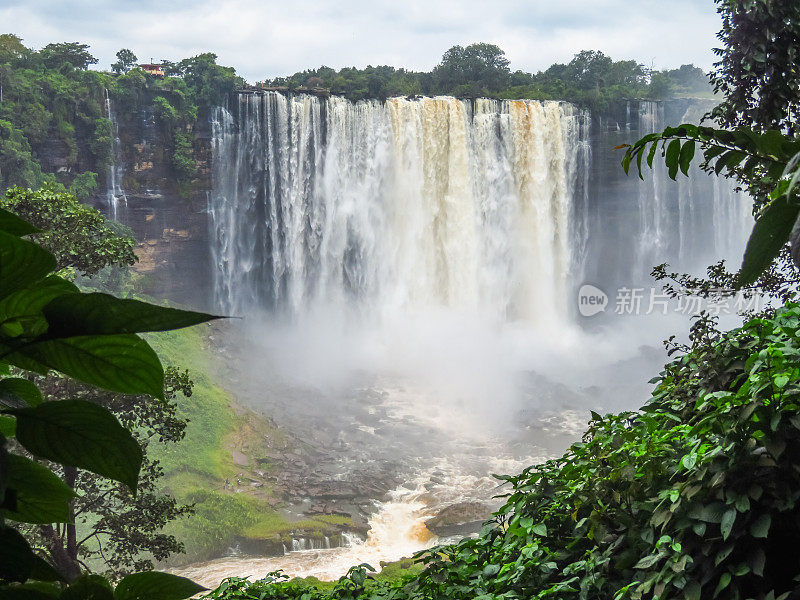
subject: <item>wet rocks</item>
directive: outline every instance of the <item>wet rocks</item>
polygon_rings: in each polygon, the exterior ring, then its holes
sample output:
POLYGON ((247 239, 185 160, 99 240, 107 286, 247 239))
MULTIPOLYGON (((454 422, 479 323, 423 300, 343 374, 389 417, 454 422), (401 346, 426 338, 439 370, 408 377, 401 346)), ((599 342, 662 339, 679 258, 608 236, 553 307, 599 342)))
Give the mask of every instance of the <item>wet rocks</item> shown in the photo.
POLYGON ((458 536, 464 536, 479 531, 482 525, 491 515, 491 508, 486 504, 479 502, 460 502, 440 509, 434 516, 425 523, 427 528, 436 535, 441 537, 458 536))

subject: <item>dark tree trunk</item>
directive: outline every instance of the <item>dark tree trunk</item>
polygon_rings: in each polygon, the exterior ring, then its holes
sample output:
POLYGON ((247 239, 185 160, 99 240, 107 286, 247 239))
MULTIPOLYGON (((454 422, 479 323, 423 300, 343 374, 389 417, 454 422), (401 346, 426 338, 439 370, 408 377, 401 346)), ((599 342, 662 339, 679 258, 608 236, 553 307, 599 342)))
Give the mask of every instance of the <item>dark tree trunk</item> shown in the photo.
MULTIPOLYGON (((76 579, 82 572, 78 560, 78 549, 76 527, 74 523, 74 506, 70 504, 70 519, 73 523, 64 524, 63 532, 58 531, 51 525, 43 525, 39 527, 45 540, 49 555, 55 568, 69 581, 76 579)), ((73 489, 77 479, 77 469, 73 467, 64 467, 64 481, 73 489)))

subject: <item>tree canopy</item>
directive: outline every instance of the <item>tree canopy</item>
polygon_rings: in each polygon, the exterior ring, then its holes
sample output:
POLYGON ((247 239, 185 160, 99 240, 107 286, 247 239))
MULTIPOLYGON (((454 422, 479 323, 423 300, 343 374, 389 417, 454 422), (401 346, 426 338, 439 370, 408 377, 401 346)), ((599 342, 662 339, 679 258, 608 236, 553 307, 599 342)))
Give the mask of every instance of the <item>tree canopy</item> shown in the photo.
POLYGON ((91 276, 108 266, 120 266, 133 265, 137 260, 133 250, 135 243, 131 236, 121 235, 119 226, 108 221, 97 210, 82 203, 71 194, 57 191, 47 187, 37 192, 25 188, 15 187, 7 190, 4 198, 0 198, 0 207, 10 211, 40 228, 42 232, 35 234, 35 239, 56 257, 58 269, 71 269, 85 276, 91 276))
POLYGON ((134 53, 129 49, 121 49, 116 54, 117 61, 112 64, 112 70, 118 74, 125 73, 135 66, 138 59, 134 53))

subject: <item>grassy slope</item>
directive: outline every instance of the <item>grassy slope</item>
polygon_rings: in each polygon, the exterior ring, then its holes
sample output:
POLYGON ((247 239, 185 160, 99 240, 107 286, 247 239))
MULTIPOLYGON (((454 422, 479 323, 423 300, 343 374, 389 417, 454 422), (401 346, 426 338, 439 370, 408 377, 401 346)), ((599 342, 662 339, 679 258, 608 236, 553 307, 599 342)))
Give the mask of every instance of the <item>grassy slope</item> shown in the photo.
MULTIPOLYGON (((234 465, 231 450, 236 449, 247 455, 253 466, 266 439, 285 441, 285 434, 267 419, 237 405, 233 397, 215 383, 209 374, 213 351, 206 338, 214 325, 200 325, 192 328, 150 335, 148 340, 159 354, 164 364, 189 369, 195 390, 190 398, 179 397, 179 414, 189 420, 184 441, 170 447, 154 446, 151 451, 153 458, 159 459, 164 469, 163 488, 181 501, 196 504, 196 513, 191 517, 170 525, 167 530, 186 543, 186 554, 177 558, 176 562, 203 560, 219 555, 232 545, 236 536, 287 541, 291 532, 301 529, 312 536, 335 531, 335 526, 350 524, 350 519, 344 517, 322 516, 300 521, 287 521, 274 507, 279 503, 267 482, 259 487, 245 487, 238 493, 232 488, 238 477, 256 477, 248 468, 234 465)), ((269 467, 260 466, 261 472, 269 471, 269 467)))

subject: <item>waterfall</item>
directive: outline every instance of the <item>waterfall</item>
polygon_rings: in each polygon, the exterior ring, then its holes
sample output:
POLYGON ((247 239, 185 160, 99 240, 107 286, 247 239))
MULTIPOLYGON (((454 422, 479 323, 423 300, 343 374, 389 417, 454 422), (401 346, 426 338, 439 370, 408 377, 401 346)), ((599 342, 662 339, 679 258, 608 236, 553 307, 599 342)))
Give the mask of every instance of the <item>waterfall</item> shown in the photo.
MULTIPOLYGON (((698 167, 702 158, 698 151, 687 177, 679 172, 676 183, 669 180, 663 159, 656 157, 651 174, 643 167, 644 180, 638 185, 638 203, 639 225, 636 244, 636 262, 634 280, 644 281, 652 267, 663 262, 668 262, 676 269, 702 272, 705 266, 722 258, 728 260, 735 269, 741 259, 748 231, 752 226, 751 201, 746 195, 735 190, 735 183, 731 180, 706 174, 698 167)), ((638 137, 661 131, 667 126, 663 103, 642 100, 640 104, 638 137)), ((704 114, 700 107, 691 104, 681 118, 680 123, 698 123, 704 114)))
POLYGON ((106 110, 108 118, 111 122, 113 135, 111 144, 112 160, 112 164, 108 168, 106 178, 106 197, 110 215, 113 220, 118 220, 118 214, 120 202, 127 205, 127 198, 122 187, 123 166, 121 159, 121 144, 116 116, 113 109, 113 102, 107 89, 106 88, 105 93, 106 110))
POLYGON ((344 99, 270 93, 237 95, 234 106, 217 108, 212 115, 213 191, 209 208, 212 225, 216 299, 222 309, 237 315, 257 306, 296 315, 321 302, 378 315, 384 311, 445 307, 497 318, 553 322, 566 318, 568 290, 585 250, 588 184, 578 173, 588 173, 587 116, 564 103, 531 101, 463 100, 450 97, 394 98, 353 103, 344 99))

